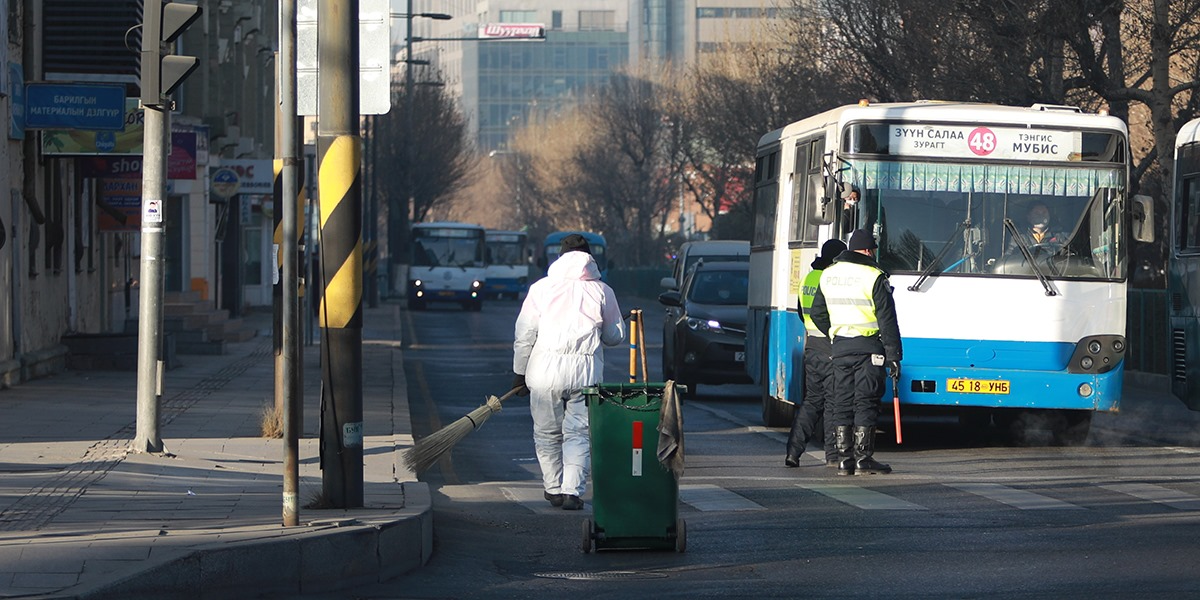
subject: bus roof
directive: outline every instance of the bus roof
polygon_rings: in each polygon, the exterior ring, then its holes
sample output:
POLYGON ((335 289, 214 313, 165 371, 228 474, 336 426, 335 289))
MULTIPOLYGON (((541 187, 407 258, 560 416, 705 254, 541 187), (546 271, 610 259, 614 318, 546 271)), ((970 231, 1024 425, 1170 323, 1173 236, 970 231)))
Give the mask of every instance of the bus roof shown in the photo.
POLYGON ((590 244, 606 244, 604 237, 596 233, 579 231, 560 231, 549 234, 545 239, 544 244, 549 245, 560 243, 563 238, 574 233, 581 235, 590 244))
POLYGON ((1056 127, 1110 129, 1127 133, 1127 127, 1120 118, 1094 113, 1085 113, 1074 107, 1040 104, 1024 107, 977 103, 938 101, 919 101, 902 103, 883 103, 864 106, 856 104, 835 108, 790 124, 782 128, 767 133, 760 138, 759 147, 769 145, 782 139, 821 129, 835 123, 846 124, 852 121, 880 121, 898 119, 914 122, 1014 124, 1056 127))
POLYGON ((1193 119, 1182 126, 1177 135, 1176 142, 1176 148, 1200 142, 1200 119, 1193 119))

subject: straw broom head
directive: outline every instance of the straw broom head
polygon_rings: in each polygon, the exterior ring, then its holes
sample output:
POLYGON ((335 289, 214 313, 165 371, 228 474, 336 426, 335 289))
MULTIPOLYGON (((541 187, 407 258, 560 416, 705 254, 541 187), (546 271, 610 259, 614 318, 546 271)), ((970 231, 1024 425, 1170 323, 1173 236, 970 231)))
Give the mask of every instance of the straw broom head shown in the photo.
POLYGON ((501 410, 501 403, 512 396, 517 391, 516 387, 501 397, 489 396, 487 402, 449 425, 415 442, 413 447, 405 452, 404 463, 415 473, 421 473, 437 462, 439 458, 470 433, 481 426, 493 413, 501 410))

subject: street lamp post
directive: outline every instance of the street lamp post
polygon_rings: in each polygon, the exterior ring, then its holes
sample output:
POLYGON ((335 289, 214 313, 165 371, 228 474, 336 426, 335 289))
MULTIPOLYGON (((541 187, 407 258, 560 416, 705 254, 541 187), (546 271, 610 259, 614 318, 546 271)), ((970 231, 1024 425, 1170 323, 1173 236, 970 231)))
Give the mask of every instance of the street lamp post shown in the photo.
POLYGON ((405 55, 405 132, 404 145, 406 165, 405 174, 405 196, 401 199, 399 207, 389 206, 389 262, 389 273, 393 291, 399 287, 398 282, 394 281, 396 264, 401 262, 400 258, 407 260, 407 245, 410 227, 409 212, 415 201, 413 190, 413 165, 415 153, 415 144, 412 138, 413 126, 413 110, 412 93, 414 82, 413 66, 417 62, 412 58, 413 38, 413 19, 419 17, 437 20, 451 20, 453 15, 442 13, 413 13, 413 0, 407 0, 405 13, 390 13, 391 18, 404 18, 406 22, 405 55), (398 207, 397 215, 391 216, 390 211, 398 207), (391 232, 393 225, 397 231, 391 232))

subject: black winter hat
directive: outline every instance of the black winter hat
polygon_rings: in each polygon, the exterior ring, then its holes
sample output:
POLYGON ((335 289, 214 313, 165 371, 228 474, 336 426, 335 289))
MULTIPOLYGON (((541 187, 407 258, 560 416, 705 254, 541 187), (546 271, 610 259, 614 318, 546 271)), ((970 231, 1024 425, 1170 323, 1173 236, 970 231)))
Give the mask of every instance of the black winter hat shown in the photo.
POLYGON ((877 245, 871 232, 864 229, 858 229, 851 233, 847 246, 849 251, 866 250, 870 250, 877 249, 877 245))
POLYGON ((573 251, 581 251, 590 254, 590 247, 587 241, 582 235, 576 234, 570 234, 562 239, 560 246, 560 255, 573 251))
POLYGON ((848 248, 846 244, 839 240, 835 239, 829 239, 821 247, 819 258, 823 260, 827 260, 831 261, 848 248))

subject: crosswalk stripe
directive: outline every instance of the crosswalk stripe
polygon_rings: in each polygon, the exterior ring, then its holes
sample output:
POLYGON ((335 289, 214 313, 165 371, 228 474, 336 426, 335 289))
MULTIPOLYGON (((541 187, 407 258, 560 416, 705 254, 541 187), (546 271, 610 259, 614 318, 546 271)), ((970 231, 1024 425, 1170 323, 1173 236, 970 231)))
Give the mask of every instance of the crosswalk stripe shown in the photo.
POLYGON ((822 494, 835 500, 866 510, 927 510, 927 508, 880 492, 851 485, 828 485, 794 484, 799 487, 822 494))
POLYGON ((1171 507, 1180 510, 1200 510, 1200 498, 1195 496, 1167 488, 1151 484, 1133 483, 1115 484, 1101 485, 1102 488, 1171 507))
POLYGON ((737 511, 766 510, 764 507, 740 495, 715 485, 707 484, 696 484, 694 485, 680 485, 679 492, 681 501, 701 511, 737 511))
POLYGON ((1028 491, 992 483, 956 483, 944 485, 993 500, 1023 510, 1044 510, 1083 509, 1083 507, 1028 491))

